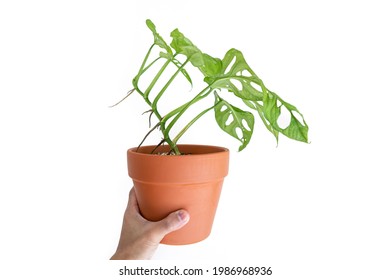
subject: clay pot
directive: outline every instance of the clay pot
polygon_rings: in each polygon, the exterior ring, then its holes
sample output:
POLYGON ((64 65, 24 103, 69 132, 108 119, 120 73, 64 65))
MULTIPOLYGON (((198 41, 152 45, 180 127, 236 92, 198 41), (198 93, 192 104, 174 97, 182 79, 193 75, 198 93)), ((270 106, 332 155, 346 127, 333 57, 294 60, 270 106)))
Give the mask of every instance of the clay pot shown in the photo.
MULTIPOLYGON (((179 149, 183 155, 166 155, 150 154, 155 146, 145 146, 138 148, 132 148, 127 151, 128 169, 128 174, 132 178, 141 213, 147 220, 156 221, 163 219, 170 213, 179 209, 186 209, 190 214, 190 221, 184 227, 165 236, 161 243, 173 245, 179 245, 195 243, 207 238, 210 234, 219 199, 224 177, 228 174, 229 153, 228 149, 220 147, 196 145, 178 145, 179 149)), ((170 150, 169 146, 162 146, 154 153, 164 153, 170 150)))

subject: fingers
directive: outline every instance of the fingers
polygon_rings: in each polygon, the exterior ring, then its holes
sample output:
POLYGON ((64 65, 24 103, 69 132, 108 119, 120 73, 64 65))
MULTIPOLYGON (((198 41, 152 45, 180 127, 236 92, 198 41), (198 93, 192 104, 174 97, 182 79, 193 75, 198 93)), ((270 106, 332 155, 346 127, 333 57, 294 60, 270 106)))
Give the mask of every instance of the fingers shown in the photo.
POLYGON ((158 244, 164 237, 164 236, 173 231, 177 230, 181 228, 188 223, 190 217, 189 213, 185 210, 181 209, 171 213, 165 218, 159 221, 155 222, 148 221, 141 216, 134 187, 130 191, 129 195, 129 199, 125 217, 127 217, 133 221, 139 221, 141 224, 138 226, 142 227, 144 226, 145 233, 148 233, 144 236, 148 236, 152 239, 150 241, 154 242, 158 244))
POLYGON ((181 228, 186 224, 188 223, 190 217, 188 212, 184 210, 179 210, 175 212, 174 212, 169 215, 164 219, 161 222, 160 220, 161 226, 166 231, 165 235, 173 231, 177 230, 181 228))
POLYGON ((165 235, 173 231, 177 230, 181 228, 189 222, 190 216, 188 212, 184 210, 179 210, 170 214, 165 218, 154 224, 154 230, 156 238, 160 241, 164 238, 165 235))

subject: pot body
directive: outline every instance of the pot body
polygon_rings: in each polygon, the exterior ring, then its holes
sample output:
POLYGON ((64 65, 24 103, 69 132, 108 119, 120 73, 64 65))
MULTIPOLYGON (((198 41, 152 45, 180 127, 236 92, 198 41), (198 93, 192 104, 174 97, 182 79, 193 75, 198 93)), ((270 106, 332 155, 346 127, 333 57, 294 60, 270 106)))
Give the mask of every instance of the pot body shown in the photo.
MULTIPOLYGON (((184 227, 165 236, 161 243, 173 245, 181 245, 195 243, 207 238, 210 234, 219 199, 224 178, 228 174, 229 156, 229 150, 221 147, 197 145, 178 145, 179 149, 184 155, 177 156, 173 155, 166 155, 150 154, 155 146, 146 146, 127 150, 128 174, 133 180, 135 190, 141 214, 150 221, 157 221, 163 219, 172 212, 181 209, 187 210, 190 214, 190 220, 184 227)), ((154 153, 164 153, 170 150, 170 146, 161 146, 154 153)))

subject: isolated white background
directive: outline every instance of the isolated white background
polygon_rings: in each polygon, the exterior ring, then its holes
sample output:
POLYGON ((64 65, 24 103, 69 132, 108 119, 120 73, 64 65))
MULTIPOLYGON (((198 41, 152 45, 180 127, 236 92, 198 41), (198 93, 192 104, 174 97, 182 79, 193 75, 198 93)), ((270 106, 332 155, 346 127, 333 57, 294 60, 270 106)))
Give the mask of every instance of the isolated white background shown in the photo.
MULTIPOLYGON (((274 267, 274 279, 389 279, 390 245, 388 173, 389 159, 388 113, 390 61, 388 36, 390 23, 386 1, 226 1, 0 1, 0 234, 1 279, 23 279, 28 276, 43 279, 64 279, 71 275, 94 273, 98 274, 116 248, 128 192, 131 187, 126 168, 126 149, 137 145, 147 131, 147 117, 140 114, 148 109, 136 94, 115 109, 107 108, 125 95, 145 53, 153 39, 144 22, 148 17, 154 21, 160 34, 168 38, 170 31, 177 27, 205 52, 221 58, 231 46, 241 50, 252 68, 263 80, 268 87, 299 108, 309 124, 311 144, 297 143, 281 136, 279 147, 258 119, 252 142, 247 149, 238 154, 238 142, 219 130, 211 113, 194 126, 181 143, 201 143, 225 146, 231 149, 231 169, 225 183, 212 234, 205 242, 187 246, 159 246, 155 260, 228 260, 233 263, 247 259, 274 267)), ((160 141, 157 134, 148 143, 160 141)))

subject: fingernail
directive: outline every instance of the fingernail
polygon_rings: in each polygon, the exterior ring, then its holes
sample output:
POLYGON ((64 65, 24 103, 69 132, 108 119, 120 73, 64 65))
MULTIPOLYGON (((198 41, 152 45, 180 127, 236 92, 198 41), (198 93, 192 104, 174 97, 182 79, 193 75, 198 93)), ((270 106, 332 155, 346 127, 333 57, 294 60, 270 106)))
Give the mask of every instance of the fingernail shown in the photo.
POLYGON ((177 215, 181 223, 185 223, 188 222, 189 218, 189 216, 187 212, 182 210, 178 210, 180 211, 177 211, 177 215))

